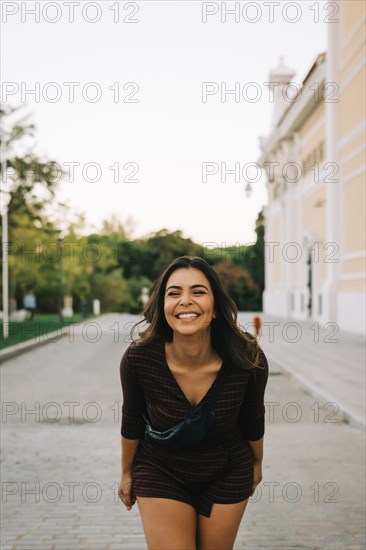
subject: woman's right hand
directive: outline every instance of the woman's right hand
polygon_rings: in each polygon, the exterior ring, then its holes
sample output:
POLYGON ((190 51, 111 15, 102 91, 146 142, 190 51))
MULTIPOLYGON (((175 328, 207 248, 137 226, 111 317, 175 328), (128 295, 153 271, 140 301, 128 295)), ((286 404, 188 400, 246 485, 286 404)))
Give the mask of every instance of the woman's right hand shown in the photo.
POLYGON ((129 512, 136 501, 136 497, 132 498, 132 475, 123 475, 120 481, 118 491, 119 496, 122 502, 126 507, 129 512))

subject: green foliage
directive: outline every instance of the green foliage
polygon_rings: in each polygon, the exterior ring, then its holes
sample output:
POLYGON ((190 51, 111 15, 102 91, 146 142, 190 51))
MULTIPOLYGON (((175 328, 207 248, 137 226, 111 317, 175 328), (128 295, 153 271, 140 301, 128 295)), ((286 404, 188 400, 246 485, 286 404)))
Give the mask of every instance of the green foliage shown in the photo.
POLYGON ((21 116, 20 111, 24 106, 18 107, 0 106, 2 161, 0 165, 0 172, 1 178, 8 188, 9 198, 8 210, 9 214, 9 229, 17 226, 17 219, 12 215, 22 211, 31 221, 43 225, 42 213, 46 202, 51 201, 54 197, 56 185, 62 175, 62 170, 56 161, 40 158, 32 152, 30 141, 34 134, 35 126, 27 121, 30 115, 21 116), (19 156, 19 150, 24 150, 23 156, 19 156))
POLYGON ((256 242, 252 245, 246 246, 243 252, 239 256, 239 264, 243 270, 247 271, 251 278, 256 284, 256 288, 259 288, 259 295, 252 292, 252 298, 247 297, 246 302, 246 309, 242 310, 261 311, 262 309, 262 296, 265 286, 265 256, 264 240, 265 230, 263 210, 259 212, 257 219, 255 231, 257 236, 256 242))
POLYGON ((122 311, 128 311, 130 306, 132 305, 132 299, 128 292, 128 287, 127 283, 122 276, 122 270, 117 269, 109 273, 105 273, 101 272, 96 274, 95 279, 95 295, 101 302, 101 312, 122 311))
MULTIPOLYGON (((81 302, 87 301, 91 310, 93 297, 101 300, 101 312, 115 311, 139 313, 142 308, 140 297, 144 285, 151 290, 153 282, 160 274, 175 258, 184 254, 202 256, 202 248, 188 239, 184 239, 179 232, 169 233, 164 230, 143 240, 130 241, 125 237, 92 234, 87 236, 78 236, 74 229, 59 240, 57 230, 50 227, 44 228, 35 228, 23 214, 17 228, 13 228, 14 243, 9 258, 11 277, 11 292, 17 299, 18 307, 22 307, 22 298, 26 290, 31 287, 35 290, 40 312, 56 312, 58 307, 59 293, 73 296, 74 311, 80 311, 81 302)), ((210 254, 209 260, 219 275, 225 287, 241 311, 256 311, 261 309, 261 299, 264 271, 259 271, 263 257, 258 252, 261 243, 246 247, 245 254, 229 254, 234 251, 229 248, 216 255, 210 254)))
POLYGON ((259 286, 252 277, 248 271, 243 269, 237 264, 229 260, 226 260, 214 266, 215 271, 217 272, 225 288, 230 296, 234 301, 240 311, 257 311, 259 308, 260 290, 259 286))

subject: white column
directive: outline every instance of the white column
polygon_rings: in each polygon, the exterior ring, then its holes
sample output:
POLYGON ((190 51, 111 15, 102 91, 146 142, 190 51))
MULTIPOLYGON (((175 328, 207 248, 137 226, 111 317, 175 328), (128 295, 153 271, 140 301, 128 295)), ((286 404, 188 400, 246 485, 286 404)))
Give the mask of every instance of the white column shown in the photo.
MULTIPOLYGON (((341 181, 337 183, 331 182, 326 183, 327 202, 326 200, 326 242, 333 242, 337 243, 341 250, 341 245, 340 238, 342 230, 339 226, 340 218, 340 189, 341 181)), ((339 262, 337 263, 327 263, 327 278, 323 287, 324 307, 324 320, 337 322, 337 287, 339 268, 339 262)), ((326 136, 326 158, 325 162, 336 162, 338 165, 338 153, 337 149, 338 137, 338 103, 325 102, 326 136)), ((340 31, 340 22, 333 23, 328 26, 328 45, 326 73, 326 81, 339 83, 339 72, 338 39, 340 31)), ((341 2, 337 1, 340 9, 342 9, 341 2)))

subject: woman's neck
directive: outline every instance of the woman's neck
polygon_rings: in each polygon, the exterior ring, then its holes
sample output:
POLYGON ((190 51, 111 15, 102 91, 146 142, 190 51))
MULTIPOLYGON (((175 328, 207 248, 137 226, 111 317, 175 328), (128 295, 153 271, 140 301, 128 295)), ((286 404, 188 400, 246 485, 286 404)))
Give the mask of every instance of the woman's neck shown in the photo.
POLYGON ((211 342, 209 338, 203 340, 202 335, 190 337, 178 335, 177 337, 173 337, 173 342, 165 342, 165 349, 168 360, 178 366, 202 367, 220 359, 215 351, 212 347, 211 342))

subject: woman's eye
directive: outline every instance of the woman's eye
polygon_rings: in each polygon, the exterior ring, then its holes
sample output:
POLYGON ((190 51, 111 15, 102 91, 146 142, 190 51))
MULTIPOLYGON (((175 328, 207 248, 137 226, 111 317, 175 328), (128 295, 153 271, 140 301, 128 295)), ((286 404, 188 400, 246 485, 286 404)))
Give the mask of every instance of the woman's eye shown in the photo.
MULTIPOLYGON (((167 294, 170 296, 175 296, 179 294, 176 292, 172 292, 167 294)), ((204 291, 195 291, 194 294, 204 294, 204 291)))

